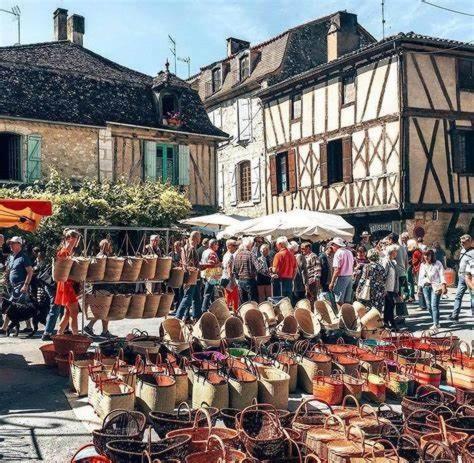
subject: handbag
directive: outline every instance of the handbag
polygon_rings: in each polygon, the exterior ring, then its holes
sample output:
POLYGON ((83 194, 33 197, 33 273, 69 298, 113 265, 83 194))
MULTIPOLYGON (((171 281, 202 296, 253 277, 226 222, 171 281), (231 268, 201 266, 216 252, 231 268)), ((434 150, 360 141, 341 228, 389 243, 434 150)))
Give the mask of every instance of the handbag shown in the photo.
POLYGON ((368 301, 370 300, 371 290, 371 283, 369 279, 366 279, 364 283, 360 289, 359 287, 356 293, 356 296, 358 300, 368 301))

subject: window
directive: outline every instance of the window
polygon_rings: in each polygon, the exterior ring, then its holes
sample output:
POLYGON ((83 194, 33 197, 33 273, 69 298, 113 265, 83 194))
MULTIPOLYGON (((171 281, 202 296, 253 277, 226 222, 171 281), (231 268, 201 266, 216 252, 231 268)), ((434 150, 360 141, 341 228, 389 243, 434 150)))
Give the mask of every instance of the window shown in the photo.
POLYGON ((172 145, 157 145, 156 152, 156 172, 155 179, 164 183, 168 182, 172 184, 177 184, 178 173, 177 162, 175 152, 175 147, 172 145))
POLYGON ((243 161, 238 165, 239 185, 239 202, 247 202, 251 200, 251 166, 250 161, 243 161))
POLYGON ((0 133, 0 180, 17 181, 22 181, 21 156, 21 136, 9 133, 0 133))
POLYGON ((354 102, 355 100, 355 76, 353 75, 349 75, 351 76, 347 76, 343 77, 342 82, 342 104, 349 104, 354 102))
POLYGON ((166 119, 170 117, 172 115, 178 112, 178 100, 175 94, 167 93, 162 96, 161 100, 162 114, 163 118, 166 119))
POLYGON ((247 54, 243 56, 242 56, 239 61, 240 65, 240 79, 241 81, 248 77, 250 73, 250 64, 249 55, 247 54))
POLYGON ((328 158, 327 162, 328 170, 328 183, 329 185, 343 181, 343 161, 342 138, 337 140, 333 140, 328 143, 328 158))
POLYGON ((251 100, 248 98, 240 98, 238 101, 238 141, 247 141, 251 139, 252 129, 251 104, 251 100))
POLYGON ((459 90, 474 90, 474 60, 470 59, 459 59, 458 68, 458 74, 459 90))
POLYGON ((277 184, 277 188, 278 194, 285 192, 289 190, 288 177, 288 157, 287 153, 281 153, 277 155, 276 162, 277 184))
POLYGON ((291 101, 291 118, 292 120, 296 120, 301 118, 302 102, 301 98, 301 94, 296 94, 298 95, 293 95, 291 101))
POLYGON ((474 130, 468 129, 457 129, 453 135, 453 169, 455 173, 463 174, 474 175, 474 130))
POLYGON ((221 75, 221 68, 217 68, 212 71, 212 89, 213 93, 218 91, 221 87, 222 82, 221 75))

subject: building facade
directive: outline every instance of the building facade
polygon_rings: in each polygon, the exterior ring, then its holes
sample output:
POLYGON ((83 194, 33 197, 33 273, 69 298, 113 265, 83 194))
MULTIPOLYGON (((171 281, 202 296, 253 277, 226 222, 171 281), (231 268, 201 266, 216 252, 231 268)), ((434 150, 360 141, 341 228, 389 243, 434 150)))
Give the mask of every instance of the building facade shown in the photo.
POLYGON ((266 190, 265 213, 296 208, 334 212, 342 215, 360 231, 369 230, 375 235, 384 236, 391 231, 399 232, 405 228, 413 235, 441 241, 457 226, 467 231, 472 228, 474 173, 474 46, 467 44, 410 34, 400 34, 360 48, 355 41, 353 50, 339 45, 350 43, 355 31, 351 15, 346 13, 339 15, 328 31, 328 62, 259 91, 263 106, 266 151, 265 166, 266 177, 262 189, 266 190))
POLYGON ((67 16, 67 10, 59 9, 54 13, 55 42, 0 48, 0 177, 0 182, 6 184, 26 183, 41 180, 54 168, 62 175, 78 182, 85 177, 111 181, 122 178, 135 182, 146 180, 169 182, 185 192, 194 206, 217 207, 217 189, 216 144, 229 138, 224 132, 213 126, 197 93, 185 82, 169 72, 168 67, 153 78, 108 60, 83 47, 84 18, 77 15, 67 16))
MULTIPOLYGON (((339 12, 293 28, 263 43, 253 46, 248 41, 232 38, 227 39, 227 57, 202 68, 200 73, 189 80, 193 87, 199 92, 212 122, 230 136, 229 140, 220 144, 217 150, 218 168, 218 189, 219 205, 227 214, 238 214, 250 216, 261 216, 267 212, 268 193, 265 187, 266 171, 265 138, 265 124, 261 101, 257 94, 261 89, 312 68, 327 61, 327 32, 333 17, 337 17, 339 12)), ((357 24, 357 19, 353 15, 358 47, 376 41, 367 31, 357 24)))

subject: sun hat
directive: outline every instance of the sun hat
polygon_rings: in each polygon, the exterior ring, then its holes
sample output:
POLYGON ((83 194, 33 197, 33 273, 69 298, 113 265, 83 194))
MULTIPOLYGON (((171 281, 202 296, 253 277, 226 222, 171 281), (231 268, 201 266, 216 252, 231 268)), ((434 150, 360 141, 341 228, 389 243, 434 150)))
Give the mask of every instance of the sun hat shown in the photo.
POLYGON ((363 231, 361 235, 361 237, 368 237, 372 235, 367 231, 363 231))
POLYGON ((344 241, 341 237, 336 237, 332 239, 329 244, 334 244, 340 247, 346 247, 346 243, 344 241))
POLYGON ((14 243, 23 244, 23 241, 21 237, 17 236, 12 236, 14 237, 10 238, 9 243, 14 243))

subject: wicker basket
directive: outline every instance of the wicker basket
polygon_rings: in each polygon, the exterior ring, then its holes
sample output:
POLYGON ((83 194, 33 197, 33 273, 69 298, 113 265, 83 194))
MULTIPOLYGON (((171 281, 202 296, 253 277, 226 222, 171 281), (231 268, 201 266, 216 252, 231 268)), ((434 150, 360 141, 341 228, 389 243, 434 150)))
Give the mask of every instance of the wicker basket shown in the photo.
POLYGON ((188 269, 184 276, 184 284, 189 285, 195 285, 197 282, 199 275, 199 270, 197 269, 188 269))
POLYGON ((121 409, 131 411, 134 409, 135 396, 134 389, 123 382, 123 381, 112 379, 104 381, 99 381, 97 394, 97 398, 94 410, 99 417, 103 418, 111 412, 117 409, 121 409))
POLYGON ((113 282, 120 281, 121 276, 125 261, 125 259, 121 257, 107 257, 105 272, 103 280, 113 282))
POLYGON ((373 308, 368 311, 360 320, 362 326, 367 330, 375 330, 383 327, 383 320, 381 315, 378 310, 373 308))
POLYGON ((75 257, 71 260, 73 260, 73 264, 70 271, 68 279, 78 282, 82 282, 86 280, 89 264, 90 266, 90 258, 86 257, 75 257))
POLYGON ((157 263, 157 256, 148 255, 143 256, 143 260, 139 275, 139 280, 153 280, 155 276, 157 263))
POLYGON ((147 414, 150 412, 159 412, 172 413, 175 407, 176 397, 176 382, 174 378, 170 376, 157 374, 144 374, 137 377, 136 397, 136 401, 139 408, 147 414))
POLYGON ((53 343, 49 343, 51 344, 46 344, 42 346, 39 348, 42 353, 44 360, 45 365, 49 367, 56 367, 57 365, 55 360, 56 354, 55 348, 53 343))
POLYGON ((52 337, 52 338, 57 355, 65 357, 67 360, 70 351, 73 351, 75 355, 85 354, 87 351, 92 341, 87 336, 81 335, 56 335, 52 337))
POLYGON ((125 258, 125 260, 122 271, 121 277, 121 281, 128 281, 132 282, 137 280, 139 276, 141 269, 143 261, 142 257, 129 257, 131 256, 125 258))
POLYGON ((68 356, 66 355, 58 355, 55 357, 55 361, 57 365, 57 374, 64 377, 68 377, 70 373, 69 360, 68 356))
POLYGON ((53 280, 57 282, 66 282, 68 279, 73 263, 73 259, 69 257, 64 258, 56 258, 53 262, 53 280))
POLYGON ((174 292, 166 292, 168 293, 161 294, 161 297, 159 302, 158 309, 156 315, 156 317, 164 317, 168 315, 170 311, 173 304, 174 298, 174 292))
POLYGON ((95 257, 91 258, 86 277, 86 281, 102 281, 104 278, 106 267, 107 261, 107 257, 95 257))
POLYGON ((71 351, 68 356, 71 377, 71 381, 72 385, 78 396, 84 396, 88 395, 89 365, 93 365, 94 361, 93 359, 86 359, 76 360, 73 352, 71 351))
POLYGON ((179 288, 183 285, 185 272, 184 268, 176 267, 171 269, 170 275, 167 283, 168 287, 173 288, 179 288))
POLYGON ((204 348, 213 347, 219 346, 221 341, 219 324, 215 315, 209 312, 205 312, 197 322, 194 326, 193 331, 193 335, 199 342, 204 348))
POLYGON ((258 381, 258 399, 260 403, 265 403, 273 405, 277 409, 288 409, 289 388, 290 376, 281 370, 273 367, 256 366, 258 381))
POLYGON ((131 297, 130 304, 127 311, 126 318, 131 319, 141 319, 143 316, 146 300, 146 294, 133 294, 131 297))
POLYGON ((155 274, 154 278, 155 280, 164 281, 168 280, 172 266, 172 261, 171 257, 159 257, 158 259, 157 257, 157 262, 155 274))
POLYGON ((113 294, 103 290, 100 290, 93 293, 89 293, 85 294, 85 303, 87 318, 90 319, 97 319, 106 320, 108 316, 113 297, 113 294))
POLYGON ((142 318, 152 318, 156 317, 159 307, 162 294, 153 293, 151 294, 147 294, 146 296, 144 308, 142 318))
POLYGON ((169 317, 165 319, 161 325, 163 329, 164 333, 163 343, 171 350, 178 353, 189 348, 189 343, 190 339, 189 332, 184 324, 184 322, 178 319, 169 317))
POLYGON ((123 294, 115 294, 113 297, 108 316, 108 320, 119 320, 124 319, 131 301, 131 295, 123 294))

